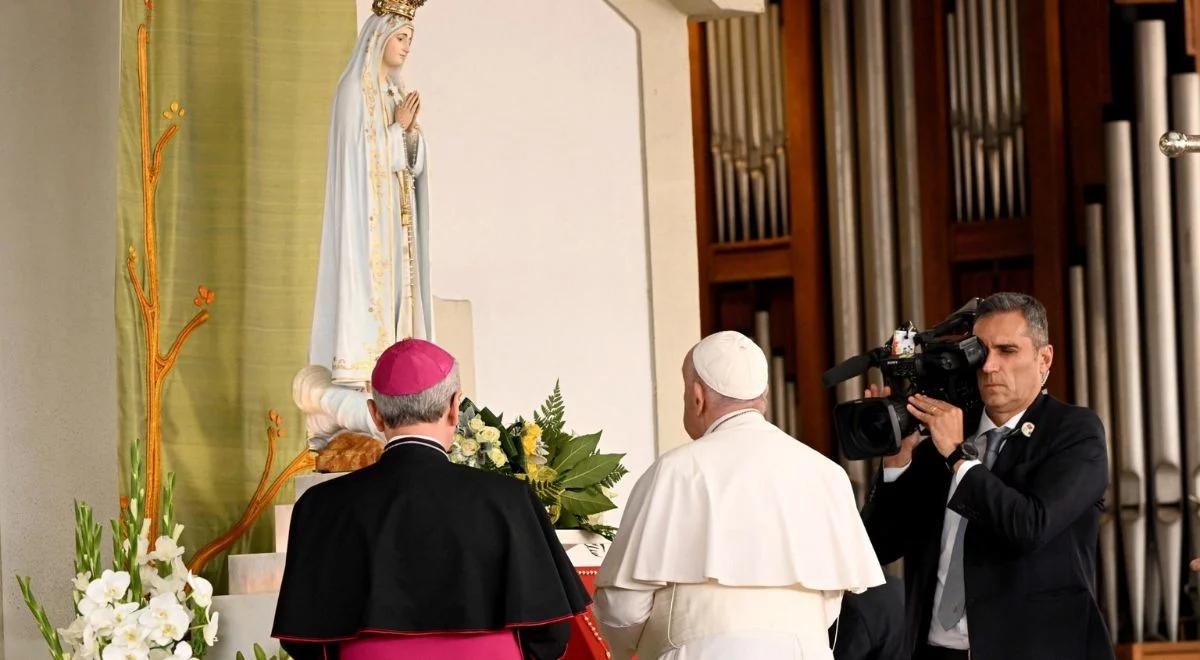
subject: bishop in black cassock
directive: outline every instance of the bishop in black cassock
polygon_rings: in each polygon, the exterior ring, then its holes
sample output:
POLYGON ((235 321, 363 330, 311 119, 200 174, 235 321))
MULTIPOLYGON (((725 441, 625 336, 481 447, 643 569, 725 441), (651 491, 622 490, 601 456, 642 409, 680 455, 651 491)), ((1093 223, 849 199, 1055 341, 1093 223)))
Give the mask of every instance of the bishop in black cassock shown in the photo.
POLYGON ((450 463, 447 453, 457 422, 459 393, 457 364, 449 354, 429 342, 411 339, 397 343, 381 356, 372 376, 371 415, 390 438, 378 463, 309 489, 294 507, 285 569, 273 633, 293 657, 350 660, 409 657, 437 658, 559 658, 566 647, 570 619, 585 609, 590 601, 538 500, 526 484, 506 476, 450 463))

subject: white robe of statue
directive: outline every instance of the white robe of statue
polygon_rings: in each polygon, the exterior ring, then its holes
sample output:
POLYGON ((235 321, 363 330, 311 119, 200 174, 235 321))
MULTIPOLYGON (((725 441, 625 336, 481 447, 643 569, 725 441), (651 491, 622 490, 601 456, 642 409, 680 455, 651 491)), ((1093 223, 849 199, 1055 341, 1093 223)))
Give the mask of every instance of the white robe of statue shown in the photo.
POLYGON ((330 124, 326 194, 315 305, 310 342, 310 364, 330 369, 333 383, 359 389, 368 382, 377 357, 394 342, 409 337, 432 339, 428 205, 425 140, 417 124, 407 134, 394 119, 396 106, 405 94, 396 70, 381 84, 380 67, 386 42, 412 22, 394 14, 371 15, 362 28, 350 62, 337 85, 330 124), (409 244, 408 231, 402 224, 403 194, 412 210, 414 243, 409 244), (414 251, 415 272, 409 273, 409 251, 414 251), (401 184, 407 173, 413 185, 401 184))
POLYGON ((388 42, 411 24, 409 20, 391 13, 370 16, 364 23, 350 61, 337 85, 330 121, 324 215, 308 366, 294 379, 294 399, 307 416, 308 433, 318 447, 338 430, 376 433, 365 406, 371 371, 379 355, 396 341, 410 337, 433 339, 429 239, 430 221, 425 138, 415 121, 407 132, 395 119, 397 106, 406 96, 396 68, 381 81, 381 65, 388 42), (403 223, 407 205, 412 229, 403 223))

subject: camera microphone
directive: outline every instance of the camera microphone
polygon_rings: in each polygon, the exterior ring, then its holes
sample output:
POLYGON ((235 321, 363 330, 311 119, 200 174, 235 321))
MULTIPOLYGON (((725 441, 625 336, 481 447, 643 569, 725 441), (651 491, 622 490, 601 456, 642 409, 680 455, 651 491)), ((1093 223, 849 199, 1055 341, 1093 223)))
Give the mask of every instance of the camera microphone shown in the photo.
POLYGON ((823 373, 821 380, 823 387, 827 388, 854 377, 861 375, 867 371, 873 364, 872 353, 868 352, 851 357, 823 373))

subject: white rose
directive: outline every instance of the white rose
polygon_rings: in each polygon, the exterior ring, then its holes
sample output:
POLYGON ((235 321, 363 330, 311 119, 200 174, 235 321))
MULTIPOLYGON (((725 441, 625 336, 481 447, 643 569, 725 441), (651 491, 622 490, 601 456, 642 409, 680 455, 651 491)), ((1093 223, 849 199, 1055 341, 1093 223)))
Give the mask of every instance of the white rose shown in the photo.
POLYGON ((493 444, 499 441, 501 436, 500 431, 493 427, 485 427, 476 433, 476 438, 483 442, 493 444))
POLYGON ((189 571, 187 578, 187 583, 192 588, 191 597, 198 607, 205 609, 209 607, 212 601, 213 591, 213 587, 210 582, 201 577, 192 575, 189 571))
POLYGON ((466 438, 460 444, 461 449, 463 456, 472 457, 479 451, 480 443, 474 439, 466 438))
POLYGON ((488 450, 487 454, 492 463, 498 467, 501 467, 507 464, 508 460, 506 455, 500 447, 494 445, 488 450))
POLYGON ((476 416, 469 421, 467 425, 470 430, 475 433, 479 432, 485 428, 485 424, 480 416, 476 416))

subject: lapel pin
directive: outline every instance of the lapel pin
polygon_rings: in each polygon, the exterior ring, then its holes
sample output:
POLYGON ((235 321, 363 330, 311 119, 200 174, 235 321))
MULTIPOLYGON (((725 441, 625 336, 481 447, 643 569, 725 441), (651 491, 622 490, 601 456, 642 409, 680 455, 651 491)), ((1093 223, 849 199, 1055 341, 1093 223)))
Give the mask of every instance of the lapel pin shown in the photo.
POLYGON ((1030 437, 1035 429, 1035 424, 1031 422, 1025 422, 1021 427, 1021 433, 1026 437, 1030 437))

